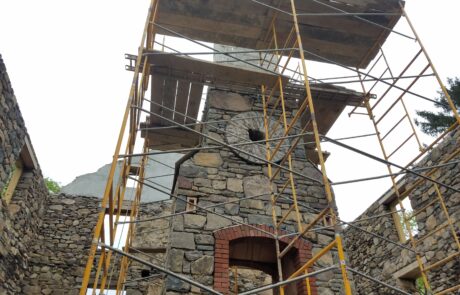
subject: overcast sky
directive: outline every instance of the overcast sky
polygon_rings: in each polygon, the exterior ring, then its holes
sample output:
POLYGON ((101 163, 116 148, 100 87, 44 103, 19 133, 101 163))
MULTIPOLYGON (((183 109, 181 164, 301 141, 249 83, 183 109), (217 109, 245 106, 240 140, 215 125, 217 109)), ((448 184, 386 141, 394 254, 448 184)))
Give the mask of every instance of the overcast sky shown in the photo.
MULTIPOLYGON (((124 53, 136 53, 139 44, 149 0, 126 1, 116 0, 45 1, 19 0, 0 0, 0 51, 6 64, 16 95, 44 175, 66 184, 79 175, 95 171, 111 160, 133 73, 124 71, 124 53)), ((460 75, 460 62, 457 43, 459 0, 409 0, 405 6, 443 79, 460 75)), ((373 182, 366 185, 335 187, 341 216, 349 220, 355 217, 389 188, 387 180, 373 182)), ((365 167, 375 167, 359 157, 326 145, 332 155, 328 161, 328 171, 331 179, 337 181, 386 172, 385 167, 379 166, 371 173, 363 172, 365 167)), ((343 116, 330 133, 333 138, 372 132, 370 123, 353 117, 343 116)), ((347 142, 380 155, 373 138, 373 143, 354 141, 347 142)), ((405 52, 407 46, 395 39, 390 50, 393 55, 405 52)), ((436 89, 432 88, 426 95, 434 95, 436 89)), ((398 64, 398 58, 393 58, 393 63, 398 64)))

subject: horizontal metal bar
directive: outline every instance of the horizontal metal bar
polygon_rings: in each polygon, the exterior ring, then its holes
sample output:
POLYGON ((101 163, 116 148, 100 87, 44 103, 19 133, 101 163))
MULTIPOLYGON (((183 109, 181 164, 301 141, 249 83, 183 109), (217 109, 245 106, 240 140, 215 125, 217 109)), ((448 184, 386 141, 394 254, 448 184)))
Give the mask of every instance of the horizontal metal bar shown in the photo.
MULTIPOLYGON (((360 80, 342 81, 335 82, 331 82, 331 84, 337 85, 338 84, 347 84, 363 82, 368 82, 383 81, 390 80, 394 81, 394 78, 392 77, 385 77, 387 78, 381 77, 383 78, 373 78, 360 80)), ((435 76, 434 74, 424 74, 422 75, 417 75, 401 76, 399 77, 400 81, 402 79, 410 79, 420 77, 420 78, 424 77, 428 77, 435 76)), ((315 81, 322 81, 325 79, 315 79, 315 81)), ((327 82, 322 82, 325 83, 327 82)))
MULTIPOLYGON (((187 211, 178 212, 166 215, 159 216, 150 218, 133 220, 134 221, 125 221, 117 222, 117 224, 134 223, 139 223, 157 220, 167 218, 169 218, 189 213, 193 213, 197 210, 185 210, 187 211)), ((216 207, 223 206, 228 204, 237 203, 244 200, 254 199, 259 197, 272 195, 269 193, 265 194, 263 194, 247 197, 237 199, 208 206, 204 207, 201 208, 206 209, 211 209, 216 207)), ((187 201, 185 200, 181 200, 184 202, 192 205, 192 203, 185 202, 187 201)))
MULTIPOLYGON (((417 39, 415 38, 399 32, 393 29, 380 24, 367 19, 361 17, 357 15, 350 14, 353 18, 358 19, 369 24, 379 27, 385 30, 387 30, 401 36, 415 41, 417 39)), ((331 5, 322 2, 317 0, 309 0, 324 6, 331 8, 331 9, 345 14, 345 15, 349 15, 350 12, 343 10, 331 5)), ((398 14, 401 15, 403 14, 398 14)))
MULTIPOLYGON (((168 195, 173 198, 194 206, 196 208, 200 210, 214 214, 238 224, 247 226, 253 229, 264 233, 275 238, 277 237, 272 233, 251 225, 247 223, 236 220, 223 214, 220 214, 211 210, 205 208, 182 199, 181 199, 175 195, 171 194, 166 191, 160 189, 142 181, 131 177, 127 177, 138 182, 142 184, 143 185, 156 190, 165 194, 168 195)), ((157 183, 153 183, 156 185, 163 186, 157 183)))
POLYGON ((340 221, 349 226, 356 229, 364 232, 368 234, 378 238, 395 245, 399 247, 407 250, 414 253, 416 253, 418 252, 411 248, 393 241, 377 234, 354 225, 352 223, 341 220, 340 221))
MULTIPOLYGON (((324 230, 330 230, 335 228, 337 226, 335 225, 328 225, 330 226, 325 226, 315 227, 307 231, 308 232, 312 232, 324 230)), ((300 232, 292 232, 287 234, 281 235, 279 235, 279 239, 283 239, 281 238, 296 236, 300 234, 300 232)))
POLYGON ((245 50, 226 52, 217 52, 213 51, 205 52, 176 52, 174 53, 158 51, 153 51, 144 52, 143 56, 162 55, 171 55, 178 56, 185 55, 189 56, 194 55, 227 55, 228 53, 235 54, 261 53, 268 52, 287 51, 298 50, 298 48, 278 48, 280 49, 275 49, 245 50))
POLYGON ((445 223, 439 226, 439 227, 425 235, 419 239, 415 241, 416 246, 417 245, 422 242, 426 239, 438 232, 442 230, 448 226, 449 226, 449 223, 445 222, 445 223))
POLYGON ((279 255, 279 258, 282 258, 293 246, 296 241, 311 229, 312 229, 314 225, 320 221, 327 213, 330 209, 331 208, 327 207, 317 215, 314 220, 305 227, 302 232, 293 239, 283 250, 279 255))
POLYGON ((174 176, 176 174, 165 174, 161 175, 148 177, 143 178, 145 179, 150 179, 161 178, 170 176, 174 176))
POLYGON ((396 213, 403 212, 403 210, 397 210, 386 213, 377 215, 375 215, 371 217, 364 218, 352 221, 351 223, 358 223, 374 219, 386 216, 395 214, 396 213))
POLYGON ((400 123, 407 117, 407 114, 405 114, 390 130, 383 136, 381 140, 383 141, 400 123))
POLYGON ((220 51, 216 49, 201 42, 199 42, 182 34, 175 31, 155 22, 152 22, 154 25, 174 35, 204 47, 205 48, 212 50, 214 52, 220 53, 234 59, 239 61, 250 66, 261 70, 275 75, 276 76, 281 76, 280 74, 275 71, 270 70, 260 66, 247 62, 240 58, 230 55, 233 53, 229 52, 220 51))
POLYGON ((384 282, 374 278, 362 272, 356 270, 349 267, 347 267, 347 270, 351 272, 364 277, 372 281, 382 285, 390 289, 399 292, 400 294, 409 295, 413 295, 410 293, 408 293, 402 290, 395 287, 384 282))
MULTIPOLYGON (((217 145, 215 146, 205 146, 190 148, 178 149, 163 151, 159 151, 144 153, 131 154, 127 155, 126 154, 120 155, 119 154, 119 158, 136 157, 146 155, 156 155, 160 154, 179 153, 194 151, 214 149, 220 149, 225 147, 217 145)), ((268 140, 262 139, 264 140, 251 141, 240 143, 229 145, 232 147, 237 147, 249 145, 275 141, 293 138, 300 137, 307 135, 312 134, 312 132, 304 132, 306 133, 292 135, 281 137, 276 138, 272 138, 268 140)))
MULTIPOLYGON (((429 67, 430 65, 428 64, 412 82, 406 88, 394 102, 393 102, 376 122, 376 124, 383 120, 383 119, 393 108, 400 100, 403 104, 404 109, 405 108, 404 103, 402 100, 404 96, 416 83, 419 79, 421 74, 422 76, 429 67)), ((371 108, 374 109, 374 108, 375 107, 371 108)))
POLYGON ((337 238, 331 242, 331 243, 324 247, 316 254, 309 260, 293 273, 289 276, 289 280, 291 278, 297 277, 303 272, 304 272, 323 256, 333 248, 337 245, 337 238))
POLYGON ((161 272, 188 283, 212 294, 219 295, 223 295, 223 294, 212 289, 204 285, 189 278, 175 273, 169 270, 157 265, 142 259, 136 256, 105 244, 99 242, 99 246, 109 249, 113 252, 121 255, 131 259, 144 265, 148 266, 161 272))
POLYGON ((387 158, 390 158, 391 157, 401 148, 414 136, 415 136, 415 133, 412 133, 391 153, 389 154, 387 158))
POLYGON ((136 282, 150 279, 162 276, 162 274, 155 274, 145 277, 138 278, 127 281, 122 284, 126 285, 131 283, 135 283, 136 282))
MULTIPOLYGON (((391 243, 401 248, 408 250, 408 251, 416 253, 416 251, 412 249, 411 248, 398 243, 388 239, 384 237, 354 225, 353 222, 348 222, 337 218, 337 220, 358 230, 378 238, 390 243, 391 243)), ((302 203, 298 203, 298 205, 302 207, 310 210, 317 213, 320 213, 321 211, 317 209, 308 206, 302 203)), ((290 199, 284 196, 280 196, 280 198, 291 201, 290 199)))
POLYGON ((434 199, 424 206, 411 214, 411 215, 405 218, 407 221, 415 217, 420 214, 420 213, 424 211, 430 206, 439 201, 437 198, 434 198, 434 199))
POLYGON ((417 176, 433 183, 435 183, 446 188, 456 192, 460 192, 460 190, 456 188, 426 176, 419 173, 412 169, 407 168, 386 160, 380 158, 358 149, 348 145, 335 140, 331 139, 327 136, 321 135, 322 138, 334 144, 369 158, 386 165, 393 166, 402 170, 406 171, 406 172, 417 176))
POLYGON ((282 195, 287 187, 291 182, 290 183, 290 178, 287 178, 287 179, 283 185, 283 186, 276 197, 275 197, 274 201, 276 202, 280 195, 282 195))
POLYGON ((426 272, 439 267, 444 264, 445 264, 454 259, 458 256, 460 256, 460 252, 458 251, 454 253, 441 260, 434 263, 425 267, 424 270, 426 272))
POLYGON ((302 275, 296 277, 291 279, 289 279, 269 285, 254 289, 244 292, 238 294, 238 295, 242 295, 259 294, 260 292, 276 288, 276 287, 280 287, 294 282, 302 280, 309 277, 313 277, 325 272, 331 271, 339 268, 335 265, 329 267, 302 275))
POLYGON ((347 12, 341 13, 337 12, 339 13, 297 13, 297 16, 346 16, 399 16, 402 14, 398 13, 388 13, 383 12, 379 13, 375 13, 369 12, 371 13, 361 12, 347 12))
MULTIPOLYGON (((375 13, 366 12, 368 13, 356 12, 349 12, 316 0, 310 0, 324 6, 328 7, 338 12, 332 13, 296 13, 295 16, 301 17, 304 16, 317 16, 321 17, 326 16, 334 17, 339 16, 350 16, 357 19, 389 31, 409 39, 412 40, 416 40, 415 38, 399 32, 394 30, 393 29, 372 21, 360 16, 371 16, 375 13)), ((294 14, 290 12, 281 9, 258 0, 249 0, 258 4, 279 12, 293 17, 294 14)), ((391 13, 379 12, 374 15, 403 15, 400 13, 391 13)))
MULTIPOLYGON (((232 146, 222 141, 216 139, 208 135, 201 132, 188 127, 181 127, 186 130, 187 130, 202 136, 217 143, 221 145, 237 151, 244 154, 248 155, 264 163, 268 163, 283 170, 290 172, 296 175, 314 182, 321 186, 324 185, 319 180, 312 178, 301 173, 297 172, 273 162, 257 156, 251 153, 246 151, 232 146)), ((180 123, 175 122, 175 121, 153 112, 140 108, 134 105, 133 108, 139 109, 145 112, 163 119, 168 122, 176 125, 181 126, 180 123)), ((144 98, 147 101, 151 101, 144 98)))
MULTIPOLYGON (((364 75, 365 74, 361 71, 350 67, 325 57, 321 55, 305 49, 303 50, 305 54, 313 56, 323 61, 333 64, 348 70, 354 72, 364 75)), ((437 105, 443 106, 449 108, 450 108, 450 106, 441 102, 435 100, 411 91, 406 92, 417 97, 431 102, 437 105)), ((379 80, 383 83, 390 86, 402 91, 403 91, 407 90, 401 87, 385 81, 386 80, 379 80)), ((369 75, 369 77, 376 79, 379 79, 372 75, 369 75)))
POLYGON ((281 220, 276 224, 276 228, 279 228, 285 220, 289 217, 290 213, 294 210, 295 207, 294 204, 292 204, 289 209, 284 216, 282 216, 281 220))
POLYGON ((457 285, 449 288, 436 293, 434 294, 437 295, 442 295, 447 294, 449 293, 460 289, 460 284, 457 285))
MULTIPOLYGON (((233 118, 225 120, 217 120, 203 121, 199 121, 195 118, 192 119, 196 121, 195 123, 190 123, 182 124, 182 126, 188 126, 205 125, 209 125, 214 124, 231 122, 240 121, 248 119, 252 119, 263 118, 263 116, 249 116, 251 117, 239 118, 233 118)), ((138 131, 149 130, 159 130, 177 128, 177 126, 159 126, 155 127, 149 127, 139 128, 138 131)), ((175 114, 177 114, 185 116, 185 114, 177 111, 175 111, 175 114)), ((187 116, 187 118, 191 118, 193 117, 187 116)), ((160 103, 159 106, 163 106, 160 103)))

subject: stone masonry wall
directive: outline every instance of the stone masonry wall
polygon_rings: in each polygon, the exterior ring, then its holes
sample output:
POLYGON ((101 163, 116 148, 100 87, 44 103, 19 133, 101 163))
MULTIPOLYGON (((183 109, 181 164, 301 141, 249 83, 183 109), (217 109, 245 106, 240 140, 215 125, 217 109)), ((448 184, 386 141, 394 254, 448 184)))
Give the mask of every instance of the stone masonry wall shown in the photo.
POLYGON ((44 212, 44 203, 48 191, 44 188, 43 179, 39 171, 30 171, 23 174, 17 186, 12 199, 9 205, 2 201, 0 209, 0 294, 19 294, 21 289, 21 281, 27 274, 30 264, 30 257, 32 249, 37 239, 40 227, 42 223, 41 217, 44 212))
MULTIPOLYGON (((46 211, 41 222, 41 228, 36 240, 31 248, 29 265, 30 269, 23 281, 22 291, 26 294, 40 294, 65 295, 79 294, 83 275, 92 239, 94 229, 100 209, 100 199, 95 197, 77 196, 72 196, 64 194, 50 196, 46 207, 46 211)), ((132 247, 146 252, 154 258, 150 259, 142 255, 139 257, 161 265, 164 260, 164 255, 169 228, 166 221, 160 221, 140 223, 137 227, 132 247), (159 253, 151 254, 148 249, 158 249, 159 253), (154 231, 156 235, 151 235, 154 231)), ((152 279, 139 281, 127 285, 126 290, 128 295, 147 294, 159 294, 157 290, 162 280, 162 276, 152 279)), ((140 208, 140 218, 150 218, 169 212, 170 205, 166 203, 143 203, 140 208)), ((130 267, 127 279, 129 280, 142 278, 143 271, 151 272, 149 268, 134 262, 130 267)), ((115 289, 117 283, 120 255, 112 255, 112 262, 116 270, 113 274, 109 284, 109 289, 115 289)), ((128 223, 124 227, 120 224, 117 232, 127 231, 128 223)), ((119 244, 114 245, 120 248, 124 246, 124 240, 119 244)), ((96 260, 100 257, 97 253, 96 260)), ((94 278, 94 270, 91 277, 94 278)))
MULTIPOLYGON (((21 294, 21 280, 26 276, 29 265, 29 260, 31 248, 36 240, 41 222, 41 217, 44 211, 44 206, 48 193, 45 187, 39 167, 35 169, 24 169, 9 204, 2 198, 0 202, 0 294, 21 294)), ((27 132, 3 60, 0 54, 0 193, 4 190, 10 178, 15 163, 19 158, 24 145, 27 132)))
MULTIPOLYGON (((39 167, 33 169, 25 167, 9 204, 2 198, 0 202, 0 295, 25 294, 78 294, 99 210, 101 199, 93 197, 72 196, 63 194, 57 195, 49 195, 39 167)), ((8 182, 16 162, 20 157, 28 135, 3 60, 0 54, 0 193, 8 182)), ((138 248, 160 250, 155 254, 149 254, 164 263, 164 254, 169 232, 169 223, 166 219, 145 223, 138 226, 133 246, 138 248)), ((158 288, 161 292, 162 276, 127 286, 127 294, 158 294, 158 288)), ((170 212, 171 203, 142 203, 140 209, 140 218, 149 218, 170 212)), ((128 275, 129 278, 139 278, 145 267, 133 264, 128 275)), ((116 254, 114 259, 120 259, 116 254)))
MULTIPOLYGON (((204 207, 220 203, 263 194, 263 196, 212 208, 206 211, 201 210, 191 213, 180 215, 173 219, 168 261, 169 268, 179 274, 188 276, 212 288, 214 281, 216 252, 214 234, 220 229, 243 222, 255 225, 272 226, 269 180, 267 176, 267 166, 248 162, 232 150, 224 148, 199 152, 181 165, 177 186, 177 197, 181 200, 191 197, 198 197, 198 205, 204 207)), ((207 121, 227 120, 240 113, 251 111, 263 116, 261 97, 211 90, 208 95, 208 105, 205 110, 205 117, 207 121)), ((309 180, 295 176, 303 225, 308 224, 316 215, 314 209, 320 210, 328 206, 322 186, 315 185, 309 180)), ((300 144, 293 154, 293 169, 315 179, 321 180, 321 173, 313 164, 306 159, 304 150, 300 144)), ((341 282, 334 273, 325 273, 317 278, 316 285, 319 294, 339 294, 341 286, 341 282)), ((312 254, 315 254, 322 248, 333 240, 333 232, 328 230, 308 232, 308 241, 312 246, 312 254)), ((195 294, 199 291, 194 287, 169 277, 166 283, 167 294, 195 294)), ((213 138, 225 142, 227 121, 205 125, 204 132, 213 138)), ((291 233, 296 231, 295 213, 291 213, 282 227, 284 231, 291 233)), ((274 207, 278 217, 287 212, 291 202, 280 197, 278 206, 274 207)), ((277 185, 273 190, 279 191, 288 178, 288 172, 282 171, 275 181, 277 185)), ((333 254, 329 253, 320 261, 319 266, 331 265, 336 260, 333 254)), ((295 114, 297 103, 287 99, 288 120, 295 114)), ((174 204, 175 212, 183 212, 186 208, 186 203, 178 201, 174 204)), ((281 195, 290 199, 292 194, 289 188, 281 195)), ((213 145, 213 141, 204 139, 203 146, 213 145)), ((275 121, 281 113, 277 111, 274 116, 275 121)), ((292 135, 300 131, 293 130, 292 135)))
POLYGON ((2 191, 7 181, 14 164, 19 156, 25 141, 24 139, 27 133, 24 121, 14 94, 14 92, 1 55, 0 56, 0 191, 2 191))
MULTIPOLYGON (((166 266, 165 255, 167 246, 169 241, 170 227, 170 222, 168 218, 161 218, 145 222, 142 222, 136 225, 136 234, 131 247, 131 253, 149 262, 162 267, 166 266)), ((148 267, 137 262, 133 262, 128 269, 127 281, 133 281, 125 286, 128 295, 158 295, 162 294, 164 283, 164 275, 148 267)), ((162 202, 141 203, 138 219, 149 219, 171 214, 171 201, 162 202)))
MULTIPOLYGON (((415 256, 412 252, 352 228, 348 228, 345 233, 346 248, 352 267, 387 283, 414 292, 413 279, 419 276, 415 262, 415 256), (414 273, 410 273, 410 269, 415 269, 414 273)), ((414 190, 409 196, 411 205, 414 211, 422 210, 415 219, 419 230, 414 239, 418 240, 423 239, 416 248, 428 265, 435 263, 459 250, 451 232, 448 227, 428 236, 427 234, 445 224, 446 219, 439 202, 429 205, 437 196, 433 183, 425 181, 414 190)), ((460 149, 460 130, 458 129, 449 135, 422 160, 418 163, 418 167, 423 167, 435 165, 442 163, 460 160, 459 155, 449 159, 450 155, 460 149)), ((458 257, 444 265, 429 272, 428 277, 434 292, 438 292, 447 288, 455 286, 460 280, 460 261, 458 257)), ((357 225, 372 232, 380 235, 395 242, 400 242, 393 217, 390 215, 361 222, 357 225)), ((458 236, 460 232, 460 194, 444 187, 439 187, 458 236)), ((433 176, 437 180, 460 190, 460 164, 458 163, 440 168, 433 176)), ((359 276, 355 276, 355 283, 359 294, 392 294, 387 288, 381 287, 359 276)), ((387 213, 393 209, 388 204, 384 204, 379 200, 366 210, 357 220, 387 213)), ((412 175, 405 176, 406 187, 414 183, 418 178, 412 175)), ((410 247, 409 240, 402 245, 410 247)))
POLYGON ((63 194, 50 196, 42 219, 40 231, 31 248, 30 257, 30 271, 24 279, 22 291, 26 294, 78 294, 87 257, 92 238, 93 230, 96 223, 100 198, 70 196, 63 194))

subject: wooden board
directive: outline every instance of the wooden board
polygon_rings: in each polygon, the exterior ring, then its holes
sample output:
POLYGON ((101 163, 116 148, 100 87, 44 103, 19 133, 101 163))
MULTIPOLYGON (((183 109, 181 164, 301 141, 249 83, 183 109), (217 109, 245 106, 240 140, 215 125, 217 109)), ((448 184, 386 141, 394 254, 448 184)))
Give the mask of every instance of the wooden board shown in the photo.
MULTIPOLYGON (((154 75, 153 77, 152 75, 151 94, 151 101, 155 103, 150 103, 150 111, 153 113, 157 114, 161 114, 162 109, 160 105, 162 105, 163 98, 164 80, 165 80, 163 76, 158 75, 154 75)), ((150 122, 153 124, 159 124, 161 121, 160 117, 154 115, 154 114, 150 114, 150 122)))
MULTIPOLYGON (((169 78, 165 78, 165 81, 163 95, 163 102, 162 106, 165 106, 162 110, 162 115, 166 118, 170 120, 173 120, 175 101, 177 86, 177 80, 172 78, 167 77, 169 78)), ((164 126, 172 125, 172 123, 164 119, 161 120, 161 125, 164 126)))
MULTIPOLYGON (((279 77, 271 72, 255 68, 252 70, 244 69, 240 67, 215 63, 189 57, 154 51, 153 54, 147 56, 152 69, 152 74, 171 75, 177 78, 191 79, 190 77, 194 78, 197 82, 204 82, 208 81, 213 84, 239 85, 243 85, 255 87, 259 87, 263 84, 268 85, 272 85, 279 77)), ((288 78, 282 75, 283 83, 287 84, 288 78)))
POLYGON ((194 83, 191 86, 190 91, 187 113, 186 123, 195 123, 197 118, 200 105, 203 91, 203 85, 194 83))
MULTIPOLYGON (((271 35, 270 25, 274 15, 274 10, 250 0, 177 0, 173 1, 160 1, 157 21, 160 25, 193 39, 226 45, 246 48, 259 49, 268 48, 271 35)), ((367 23, 355 17, 347 15, 335 16, 298 16, 300 30, 304 49, 349 66, 357 66, 361 64, 364 68, 372 59, 376 53, 374 45, 382 34, 385 40, 390 32, 376 25, 367 23)), ((324 3, 347 12, 379 12, 400 13, 399 5, 397 0, 343 0, 339 1, 320 1, 324 3)), ((297 13, 336 13, 334 9, 313 1, 295 0, 297 13)), ((279 12, 275 22, 279 43, 282 44, 292 27, 292 16, 279 12)), ((400 16, 381 15, 361 16, 382 26, 393 27, 400 16)), ((290 1, 271 0, 264 0, 263 3, 277 7, 291 13, 290 1)), ((159 28, 159 33, 170 35, 175 34, 159 28)), ((313 55, 306 58, 318 60, 313 55)))
POLYGON ((146 138, 149 144, 149 148, 156 150, 166 150, 186 148, 194 147, 198 145, 200 141, 200 136, 193 132, 177 128, 169 128, 167 129, 163 129, 144 131, 142 133, 142 137, 146 138))
POLYGON ((176 98, 176 103, 175 108, 176 112, 174 116, 174 121, 182 124, 185 123, 185 116, 187 107, 190 88, 190 83, 188 82, 182 81, 178 81, 178 86, 176 98))
POLYGON ((204 85, 176 79, 172 77, 167 77, 160 75, 153 75, 152 84, 152 102, 150 108, 151 112, 149 121, 151 126, 176 126, 168 120, 173 120, 176 122, 181 124, 188 123, 195 123, 198 113, 202 96, 203 86, 204 85), (164 117, 164 118, 154 115, 158 114, 164 117), (189 117, 185 121, 185 116, 189 117))

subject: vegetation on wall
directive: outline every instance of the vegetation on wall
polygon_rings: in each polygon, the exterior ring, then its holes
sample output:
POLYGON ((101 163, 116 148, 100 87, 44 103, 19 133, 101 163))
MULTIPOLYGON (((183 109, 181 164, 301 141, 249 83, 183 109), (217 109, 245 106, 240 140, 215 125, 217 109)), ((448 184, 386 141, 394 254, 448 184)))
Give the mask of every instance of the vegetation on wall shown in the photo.
POLYGON ((45 180, 45 184, 47 188, 50 193, 59 193, 61 189, 61 188, 58 182, 55 181, 48 177, 47 177, 43 180, 45 180))

